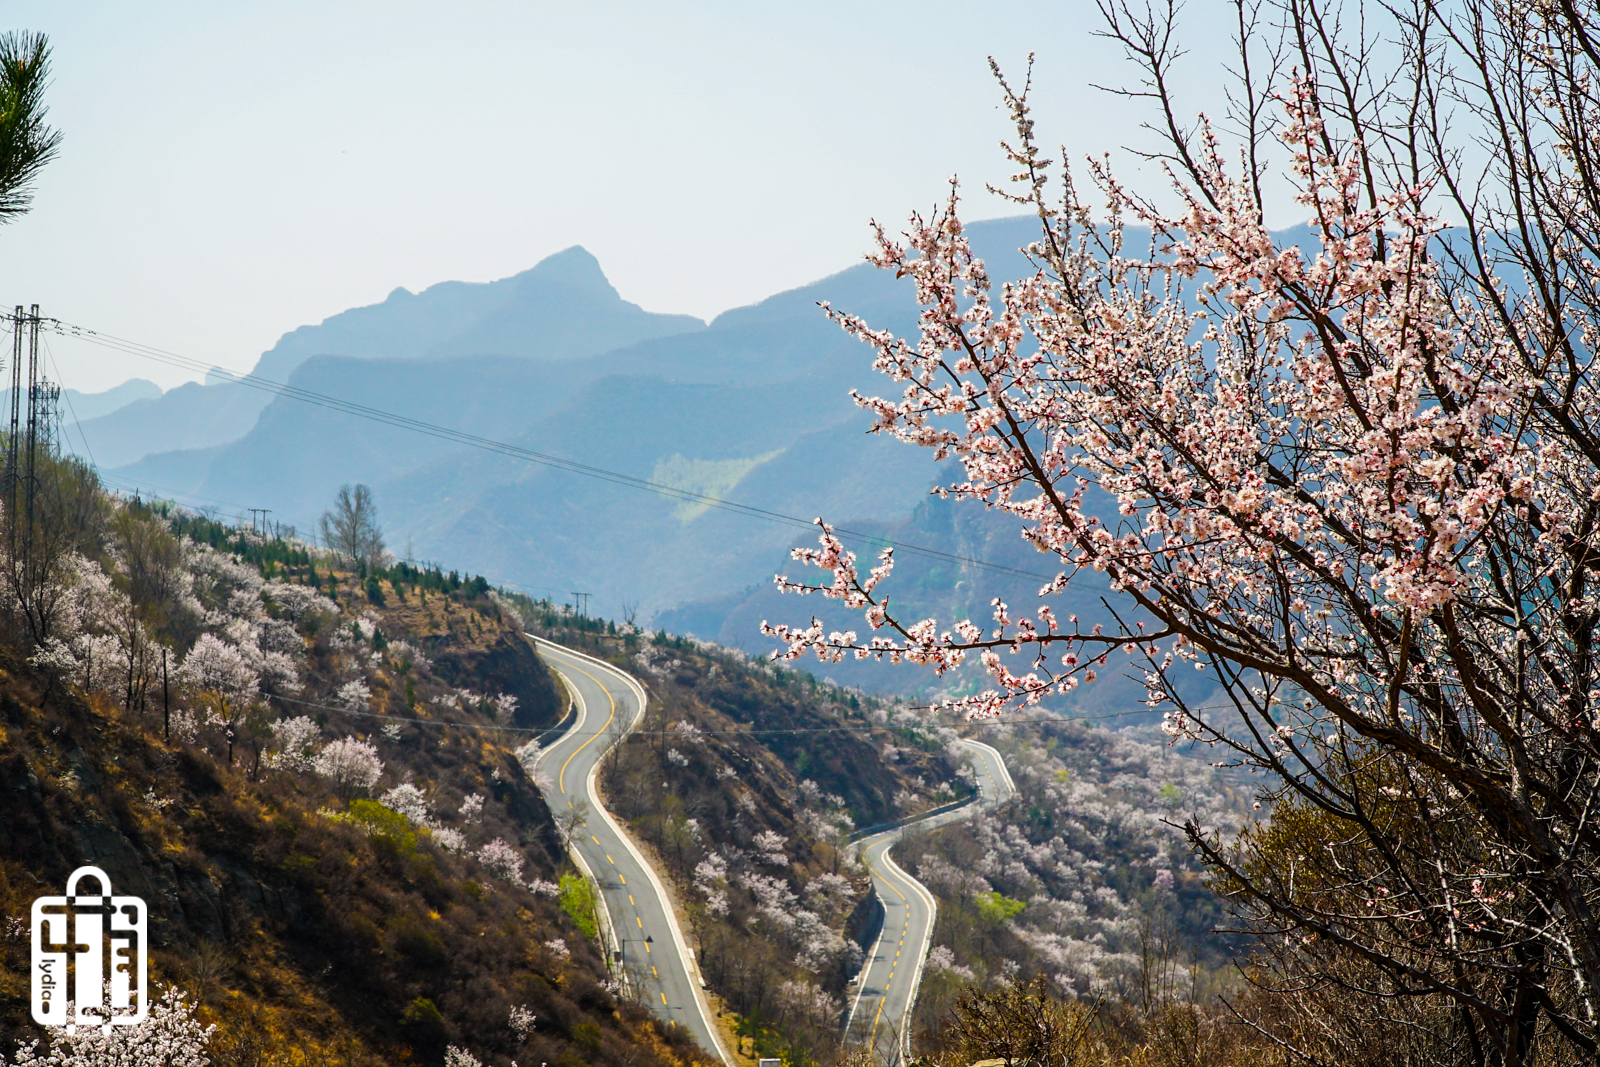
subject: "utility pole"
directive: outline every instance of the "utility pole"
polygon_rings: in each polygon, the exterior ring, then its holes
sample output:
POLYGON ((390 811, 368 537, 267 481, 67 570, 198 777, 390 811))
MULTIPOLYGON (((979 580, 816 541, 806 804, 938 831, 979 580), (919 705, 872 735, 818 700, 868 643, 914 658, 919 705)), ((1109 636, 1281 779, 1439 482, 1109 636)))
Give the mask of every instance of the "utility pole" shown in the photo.
POLYGON ((40 390, 38 358, 38 333, 40 319, 38 305, 32 305, 27 323, 29 329, 28 374, 29 382, 26 442, 27 452, 26 463, 25 516, 31 538, 38 478, 37 463, 37 451, 40 428, 39 411, 40 390))
POLYGON ((252 532, 257 532, 270 531, 270 526, 268 523, 266 516, 270 514, 271 509, 257 508, 246 508, 252 514, 252 532), (258 515, 260 520, 260 528, 258 529, 257 521, 258 515))
POLYGON ((585 592, 573 591, 574 601, 574 610, 578 613, 580 618, 587 618, 587 602, 592 593, 585 592), (579 598, 581 598, 582 606, 579 608, 579 598))
POLYGON ((26 316, 23 306, 16 305, 12 319, 13 349, 11 364, 11 384, 9 394, 9 425, 6 446, 6 460, 4 474, 4 506, 7 512, 7 522, 10 533, 12 554, 15 559, 18 524, 16 519, 20 511, 19 422, 22 382, 22 370, 26 316))
POLYGON ((10 370, 9 412, 2 487, 13 556, 17 554, 19 530, 24 522, 31 532, 38 476, 37 452, 42 435, 48 448, 54 414, 60 395, 60 386, 40 381, 38 350, 40 319, 38 304, 26 310, 22 305, 16 305, 12 317, 13 347, 10 370), (26 366, 26 400, 24 394, 24 362, 26 366))

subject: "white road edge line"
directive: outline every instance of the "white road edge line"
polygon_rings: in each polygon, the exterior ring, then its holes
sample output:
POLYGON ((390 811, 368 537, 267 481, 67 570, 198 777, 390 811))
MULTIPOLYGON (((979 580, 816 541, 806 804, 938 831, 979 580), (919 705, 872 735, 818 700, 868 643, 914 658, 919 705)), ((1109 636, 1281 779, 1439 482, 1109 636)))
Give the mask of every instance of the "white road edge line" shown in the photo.
POLYGON ((994 747, 983 742, 968 738, 970 739, 959 739, 960 743, 983 749, 992 755, 1004 779, 1008 796, 996 799, 1000 800, 1009 799, 1018 793, 1003 757, 994 747))
MULTIPOLYGON (((611 971, 611 955, 614 951, 619 957, 622 951, 620 938, 616 931, 604 898, 603 890, 597 877, 582 856, 581 852, 575 845, 570 848, 570 854, 581 871, 594 885, 599 905, 598 910, 607 944, 607 968, 611 971)), ((557 673, 573 698, 578 713, 574 719, 573 730, 580 729, 587 720, 587 705, 575 685, 564 675, 557 673)), ((628 984, 627 969, 619 968, 624 986, 628 984)))
POLYGON ((937 903, 929 891, 917 880, 905 872, 893 859, 891 854, 893 843, 883 851, 882 857, 886 864, 902 877, 923 899, 929 910, 927 932, 922 951, 915 956, 915 965, 911 978, 905 1016, 902 1020, 901 1031, 902 1059, 909 1059, 911 1025, 910 1021, 920 989, 920 984, 926 958, 932 945, 933 935, 937 920, 937 903))
MULTIPOLYGON (((880 927, 880 932, 872 947, 872 951, 863 962, 862 973, 857 979, 857 992, 845 1021, 844 1034, 847 1040, 854 1025, 856 1016, 865 987, 864 977, 871 960, 877 957, 879 949, 888 930, 887 918, 885 908, 885 918, 880 927)), ((865 843, 860 850, 863 854, 863 861, 869 870, 869 878, 873 872, 870 862, 866 860, 864 855, 871 846, 865 843)))
MULTIPOLYGON (((859 842, 859 851, 863 856, 880 839, 887 837, 889 841, 881 855, 885 863, 902 877, 927 903, 930 915, 927 936, 922 952, 917 955, 906 1012, 909 1017, 914 1011, 926 958, 931 948, 937 917, 937 903, 929 891, 895 862, 890 853, 905 827, 901 825, 859 842)), ((992 756, 1005 785, 1006 795, 994 799, 991 803, 998 803, 1016 796, 1017 790, 1003 757, 993 746, 971 739, 961 738, 957 743, 983 750, 992 756)), ((864 960, 856 994, 845 1024, 845 1039, 849 1038, 865 987, 864 977, 887 931, 886 920, 871 954, 864 960)), ((986 803, 981 796, 972 804, 947 813, 957 817, 942 821, 930 820, 927 826, 931 828, 963 820, 986 803)), ((902 1025, 902 1058, 909 1058, 910 1025, 902 1025)), ((882 995, 887 1001, 888 990, 882 995)))
MULTIPOLYGON (((720 1031, 712 1022, 704 996, 705 984, 694 955, 688 950, 686 940, 678 924, 672 900, 653 868, 628 835, 600 801, 595 782, 601 762, 597 760, 587 779, 587 789, 592 805, 614 831, 635 860, 646 873, 659 897, 679 957, 685 962, 693 988, 691 992, 705 1028, 717 1046, 716 1051, 725 1063, 732 1065, 736 1063, 725 1046, 720 1031)), ((638 712, 619 736, 626 736, 643 716, 648 696, 636 679, 605 661, 545 639, 544 643, 575 657, 588 661, 618 677, 634 691, 638 699, 638 712)), ((540 639, 531 634, 525 634, 538 648, 540 639)))

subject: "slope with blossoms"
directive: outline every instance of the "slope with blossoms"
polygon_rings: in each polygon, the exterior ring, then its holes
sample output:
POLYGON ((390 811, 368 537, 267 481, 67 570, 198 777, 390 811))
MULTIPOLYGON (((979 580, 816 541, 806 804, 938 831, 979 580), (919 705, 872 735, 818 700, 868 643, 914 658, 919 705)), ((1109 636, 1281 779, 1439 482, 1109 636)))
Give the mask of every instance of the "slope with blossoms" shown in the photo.
POLYGON ((549 676, 519 636, 518 622, 479 579, 399 567, 360 581, 294 542, 265 540, 188 514, 104 495, 84 468, 51 462, 30 559, 0 559, 0 978, 0 1055, 14 1063, 40 1034, 27 1015, 28 915, 33 898, 56 893, 79 864, 105 868, 117 892, 141 896, 149 906, 152 986, 182 990, 211 1032, 205 1050, 215 1065, 440 1063, 452 1045, 486 1064, 689 1064, 699 1057, 685 1035, 660 1027, 644 1009, 619 1002, 573 898, 555 828, 516 751, 562 711, 549 676))
POLYGON ((913 1048, 930 1051, 940 1043, 953 1000, 971 986, 994 990, 1015 982, 1042 979, 1051 995, 1070 1000, 1107 999, 1107 1016, 1128 1016, 1135 1033, 1156 1013, 1179 1003, 1207 1004, 1238 986, 1234 961, 1244 956, 1242 939, 1228 934, 1230 918, 1183 839, 1179 819, 1198 816, 1234 835, 1253 819, 1250 780, 1167 746, 1157 728, 1116 729, 1117 720, 988 727, 978 735, 1002 751, 1018 794, 1001 806, 978 811, 969 819, 925 832, 910 831, 896 850, 896 860, 938 899, 937 923, 912 1030, 913 1048))

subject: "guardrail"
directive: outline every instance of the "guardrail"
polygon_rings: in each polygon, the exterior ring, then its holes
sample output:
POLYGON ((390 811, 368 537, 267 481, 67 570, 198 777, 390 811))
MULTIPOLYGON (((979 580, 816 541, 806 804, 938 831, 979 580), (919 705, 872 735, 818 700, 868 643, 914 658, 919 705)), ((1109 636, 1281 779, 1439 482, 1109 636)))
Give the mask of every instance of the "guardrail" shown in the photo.
POLYGON ((856 830, 847 840, 852 844, 874 834, 892 829, 908 827, 947 812, 959 809, 980 800, 982 795, 976 792, 972 796, 936 807, 903 820, 896 820, 856 830))

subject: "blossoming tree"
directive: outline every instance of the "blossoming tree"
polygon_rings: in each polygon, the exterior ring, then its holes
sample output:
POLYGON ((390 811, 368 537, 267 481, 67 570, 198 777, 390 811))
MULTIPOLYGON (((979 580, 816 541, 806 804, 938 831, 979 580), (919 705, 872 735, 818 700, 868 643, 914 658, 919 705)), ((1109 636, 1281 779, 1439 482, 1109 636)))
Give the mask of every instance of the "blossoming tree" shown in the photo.
POLYGON ((348 801, 359 792, 371 789, 383 774, 383 761, 379 758, 375 744, 348 736, 328 743, 312 761, 312 768, 318 775, 331 779, 341 800, 348 801))
MULTIPOLYGON (((203 1024, 194 1016, 194 1007, 187 1002, 185 994, 173 987, 166 987, 152 1006, 145 1022, 133 1027, 109 1026, 103 1029, 85 1028, 70 1036, 61 1030, 52 1031, 49 1051, 40 1051, 38 1042, 17 1049, 11 1062, 12 1067, 208 1067, 211 1061, 207 1048, 216 1026, 203 1024)), ((0 1067, 5 1067, 8 1061, 0 1054, 0 1067)))
POLYGON ((1600 594, 1600 419, 1595 378, 1600 325, 1600 23, 1593 5, 1466 3, 1386 6, 1342 22, 1310 0, 1232 4, 1239 32, 1228 122, 1188 124, 1178 115, 1172 13, 1103 5, 1109 31, 1144 68, 1138 95, 1156 101, 1173 207, 1124 187, 1104 160, 1088 170, 1109 211, 1099 219, 1069 177, 1053 194, 1026 95, 1002 82, 1016 127, 1017 200, 1040 217, 1031 275, 996 288, 964 237, 956 196, 897 240, 880 228, 872 262, 911 279, 922 310, 918 337, 900 338, 845 312, 826 312, 871 347, 897 393, 858 397, 880 431, 962 464, 962 477, 941 491, 1007 514, 1057 571, 1027 610, 995 600, 991 620, 902 619, 889 599, 892 549, 867 574, 825 523, 818 548, 794 553, 828 575, 817 585, 779 580, 790 591, 821 593, 864 611, 869 636, 811 625, 768 627, 790 656, 877 657, 947 670, 978 656, 993 686, 956 704, 977 717, 1066 695, 1114 661, 1140 674, 1171 735, 1206 742, 1269 774, 1273 820, 1229 846, 1190 822, 1189 840, 1274 939, 1281 969, 1307 989, 1343 988, 1321 1017, 1284 1038, 1306 1053, 1338 1060, 1362 1043, 1426 1033, 1433 1055, 1509 1064, 1600 1053, 1600 844, 1591 814, 1600 802, 1600 594), (1088 570, 1103 573, 1129 609, 1093 628, 1053 614, 1050 601, 1088 570), (1263 181, 1282 162, 1310 237, 1288 242, 1267 228, 1263 181), (1173 682, 1180 669, 1212 674, 1225 706, 1194 707, 1173 682), (1235 154, 1220 129, 1242 131, 1235 154))

